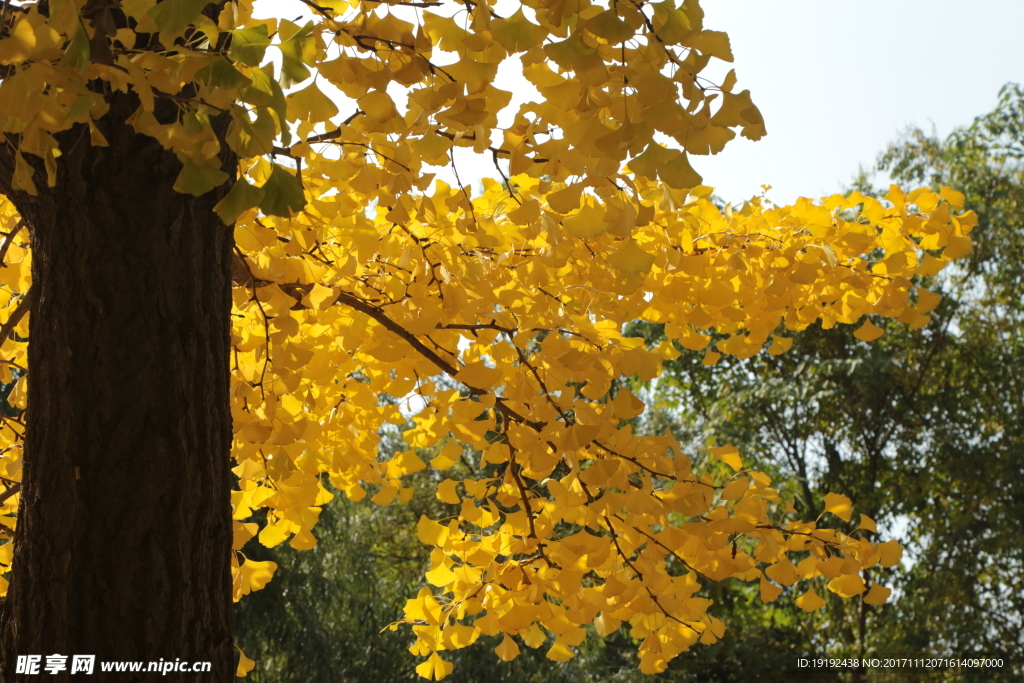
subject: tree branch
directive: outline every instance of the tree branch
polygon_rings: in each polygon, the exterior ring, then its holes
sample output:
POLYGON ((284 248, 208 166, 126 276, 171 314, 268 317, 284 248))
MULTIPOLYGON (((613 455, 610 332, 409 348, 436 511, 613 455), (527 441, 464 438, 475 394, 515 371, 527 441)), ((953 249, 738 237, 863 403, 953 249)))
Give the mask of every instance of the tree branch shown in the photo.
POLYGON ((6 342, 15 328, 34 303, 37 296, 38 288, 30 286, 29 291, 26 293, 17 307, 0 329, 0 347, 6 342))
POLYGON ((0 245, 0 267, 6 267, 5 259, 6 255, 16 236, 25 225, 24 220, 21 220, 7 235, 2 245, 0 245))

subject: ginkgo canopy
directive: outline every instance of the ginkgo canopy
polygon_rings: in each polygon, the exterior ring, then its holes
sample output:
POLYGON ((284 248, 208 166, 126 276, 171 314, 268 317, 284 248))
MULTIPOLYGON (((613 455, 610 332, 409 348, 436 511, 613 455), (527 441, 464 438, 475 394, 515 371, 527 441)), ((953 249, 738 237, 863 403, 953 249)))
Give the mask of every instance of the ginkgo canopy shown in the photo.
MULTIPOLYGON (((75 126, 90 126, 93 146, 107 144, 98 126, 113 92, 138 100, 129 124, 176 154, 182 165, 174 189, 197 197, 231 182, 216 212, 235 234, 231 409, 234 422, 235 599, 267 585, 276 566, 244 558, 247 541, 312 549, 318 514, 336 491, 383 506, 410 500, 403 475, 432 467, 451 517, 419 520, 417 536, 434 549, 424 588, 405 608, 425 678, 443 679, 453 668, 439 653, 471 645, 480 635, 502 635, 495 655, 511 661, 525 644, 566 662, 591 624, 603 636, 626 624, 639 645, 640 670, 654 674, 695 643, 714 643, 726 632, 700 588, 732 578, 759 583, 764 603, 800 582, 799 606, 810 611, 826 604, 815 588, 881 605, 889 595, 865 570, 899 562, 899 546, 873 543, 874 523, 863 516, 855 529, 849 498, 827 496, 823 523, 797 521, 766 475, 750 469, 733 446, 688 454, 671 434, 634 434, 631 421, 646 407, 619 379, 652 380, 666 358, 701 351, 705 362, 787 350, 786 330, 850 323, 864 342, 881 336, 880 317, 924 327, 938 298, 913 283, 969 251, 974 214, 955 215, 964 201, 957 191, 891 191, 884 201, 856 193, 778 207, 758 197, 738 207, 715 205, 692 159, 719 152, 738 134, 756 140, 765 134, 764 120, 732 72, 715 84, 700 75, 711 60, 733 60, 726 34, 705 28, 698 2, 387 2, 304 2, 312 20, 258 19, 247 0, 209 4, 201 0, 54 1, 4 9, 0 42, 0 130, 17 152, 12 189, 31 194, 54 181, 62 152, 55 136, 75 126), (466 149, 492 158, 496 179, 464 185, 453 151, 466 149), (515 109, 498 73, 507 63, 520 70, 539 96, 515 109), (653 348, 623 333, 624 323, 639 319, 663 325, 669 341, 653 348), (407 424, 404 451, 382 456, 381 426, 407 424), (463 458, 474 472, 468 479, 444 477, 463 458), (237 169, 221 167, 225 145, 240 159, 237 169), (455 178, 438 179, 436 166, 449 166, 455 178), (266 523, 246 521, 263 509, 266 523)), ((4 201, 0 303, 6 308, 3 382, 25 372, 30 250, 16 239, 21 217, 4 201)), ((7 422, 0 432, 0 476, 16 483, 21 466, 19 429, 7 422)), ((13 527, 18 496, 2 500, 13 527)), ((24 408, 26 395, 18 382, 11 401, 24 408)))

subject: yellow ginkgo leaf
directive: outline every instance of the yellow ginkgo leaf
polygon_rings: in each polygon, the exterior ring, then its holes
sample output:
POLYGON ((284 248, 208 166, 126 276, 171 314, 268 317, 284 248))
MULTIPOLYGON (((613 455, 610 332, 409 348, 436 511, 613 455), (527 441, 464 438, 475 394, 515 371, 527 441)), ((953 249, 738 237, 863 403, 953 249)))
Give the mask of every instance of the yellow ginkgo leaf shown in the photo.
POLYGON ((882 566, 888 568, 896 565, 902 558, 904 551, 903 547, 895 540, 890 540, 878 546, 881 553, 881 557, 880 562, 882 566))
POLYGON ((489 389, 499 382, 502 376, 502 372, 501 368, 495 367, 490 367, 482 361, 476 361, 461 369, 455 376, 457 380, 477 389, 489 389))
MULTIPOLYGON (((533 624, 526 630, 525 635, 522 636, 526 645, 534 649, 539 648, 546 640, 547 638, 546 634, 535 624, 533 624)), ((600 628, 598 624, 599 619, 595 621, 595 627, 600 628)))
POLYGON ((272 578, 278 566, 274 561, 255 561, 247 558, 238 568, 238 572, 241 582, 239 591, 241 596, 254 591, 262 589, 272 578))
POLYGON ((640 248, 633 239, 629 239, 619 250, 608 256, 608 263, 617 269, 629 273, 639 273, 648 271, 655 261, 656 257, 640 248))
POLYGON ((16 20, 10 32, 10 36, 0 40, 0 65, 6 65, 30 59, 33 48, 36 46, 36 36, 32 25, 27 16, 16 20))
POLYGON ((448 536, 448 528, 438 523, 431 520, 424 515, 421 515, 417 527, 417 534, 420 541, 427 545, 442 546, 448 536))
POLYGON ((870 589, 863 599, 865 603, 876 606, 884 604, 887 602, 891 594, 891 589, 876 583, 872 585, 870 589))
POLYGON ((15 169, 12 181, 12 188, 21 190, 31 195, 37 195, 37 190, 34 180, 34 171, 32 167, 24 158, 22 154, 19 152, 15 154, 15 169))
POLYGON ((928 313, 935 309, 941 299, 941 295, 922 288, 917 288, 917 304, 914 309, 921 313, 928 313))
POLYGON ((425 661, 416 667, 416 671, 420 676, 429 680, 441 680, 450 674, 453 669, 453 664, 442 658, 435 652, 425 661))
POLYGON ((861 513, 860 518, 860 522, 856 530, 864 530, 868 531, 872 533, 877 533, 877 529, 875 521, 869 517, 861 513))
POLYGON ((767 604, 776 600, 782 592, 782 588, 773 584, 762 575, 760 581, 760 596, 763 604, 767 604))
POLYGON ((743 497, 749 487, 750 480, 746 477, 740 477, 728 483, 720 493, 720 500, 737 500, 743 497))
POLYGON ((792 346, 793 340, 792 338, 782 337, 777 336, 773 338, 773 342, 767 352, 772 355, 780 355, 788 350, 792 346))
POLYGON ((972 248, 972 241, 971 237, 964 235, 950 235, 948 242, 943 251, 943 257, 947 259, 957 259, 961 258, 970 252, 972 248))
POLYGON ((507 19, 499 19, 491 23, 491 32, 495 40, 511 53, 523 52, 541 44, 547 36, 547 31, 540 26, 534 24, 527 19, 520 8, 507 19))
POLYGON ((708 55, 712 56, 727 62, 733 62, 733 57, 728 36, 723 32, 704 30, 694 37, 687 40, 687 44, 702 53, 708 55))
POLYGON ((324 310, 335 302, 338 298, 338 294, 333 288, 324 286, 317 282, 313 287, 308 296, 309 301, 313 308, 320 310, 324 310))
POLYGON ((785 586, 793 585, 799 580, 799 576, 794 565, 787 557, 782 557, 784 558, 767 568, 764 573, 773 580, 785 586))
POLYGON ((390 505, 399 494, 399 487, 388 484, 383 484, 379 490, 371 499, 376 504, 383 507, 390 505))
POLYGON ((708 450, 711 454, 714 460, 718 460, 723 462, 730 466, 733 470, 738 471, 743 468, 743 462, 738 450, 735 446, 728 444, 728 445, 717 447, 710 447, 708 450))
POLYGON ((545 656, 549 659, 559 662, 567 662, 575 656, 571 648, 564 643, 557 640, 555 642, 547 652, 545 656))
POLYGON ((289 95, 287 99, 288 105, 293 114, 301 120, 307 120, 311 122, 319 122, 326 121, 338 114, 338 109, 332 100, 323 93, 314 81, 309 86, 289 95))
POLYGON ((702 177, 691 167, 686 152, 679 152, 673 159, 661 165, 658 170, 658 176, 669 186, 676 189, 689 189, 701 185, 703 181, 702 177))
POLYGON ((846 496, 841 494, 829 493, 824 496, 824 512, 831 512, 845 521, 849 523, 852 513, 852 501, 846 496))
POLYGON ((574 183, 547 196, 548 205, 555 211, 566 214, 580 207, 583 187, 582 183, 574 183))
POLYGON ((866 590, 863 579, 858 574, 846 574, 832 579, 827 585, 829 590, 844 597, 850 597, 861 594, 866 590))
POLYGON ((506 632, 501 642, 494 650, 500 659, 506 662, 513 661, 520 653, 520 648, 513 638, 506 632))
POLYGON ((406 474, 414 473, 422 470, 426 468, 426 464, 418 456, 414 450, 406 450, 395 455, 389 463, 389 465, 394 467, 397 474, 396 478, 406 474))
POLYGON ((437 485, 437 490, 436 497, 443 502, 456 505, 460 503, 461 499, 457 493, 456 488, 458 482, 450 479, 445 479, 437 485))
POLYGON ((809 612, 817 610, 825 606, 826 602, 816 593, 813 587, 809 587, 807 591, 795 600, 796 605, 805 611, 809 612))
POLYGON ((659 168, 672 159, 679 153, 673 154, 676 150, 671 150, 655 142, 651 142, 644 153, 633 158, 629 163, 629 168, 637 175, 653 179, 657 176, 659 168))
POLYGON ((947 186, 940 186, 940 198, 946 200, 953 208, 958 211, 962 209, 966 200, 965 194, 947 186))
POLYGON ((265 547, 272 548, 278 545, 289 538, 293 534, 286 528, 285 524, 268 524, 259 532, 259 540, 265 547))
POLYGON ((884 330, 872 324, 870 320, 865 319, 864 323, 858 329, 854 331, 854 335, 856 338, 866 342, 870 342, 876 340, 884 334, 884 330))
POLYGON ((237 647, 239 654, 239 661, 237 666, 235 675, 238 677, 247 677, 248 673, 252 671, 255 666, 255 662, 247 657, 241 649, 237 647))
POLYGON ((432 467, 438 470, 446 470, 453 466, 457 462, 457 458, 453 458, 444 452, 443 452, 431 460, 430 463, 432 467))
POLYGON ((236 520, 233 524, 233 535, 232 550, 239 550, 257 533, 258 525, 255 523, 241 523, 236 520))
POLYGON ((604 218, 604 212, 588 203, 576 213, 569 216, 563 220, 563 226, 568 233, 577 237, 586 238, 598 237, 605 232, 608 226, 604 218))

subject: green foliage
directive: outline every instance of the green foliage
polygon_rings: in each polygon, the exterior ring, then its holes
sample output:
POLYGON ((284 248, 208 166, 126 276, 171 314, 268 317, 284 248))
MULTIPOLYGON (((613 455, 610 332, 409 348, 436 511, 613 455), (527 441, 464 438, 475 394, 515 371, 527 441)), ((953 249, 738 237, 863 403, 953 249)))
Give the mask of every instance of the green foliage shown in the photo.
POLYGON ((927 421, 929 453, 909 471, 900 511, 912 519, 907 538, 917 549, 917 561, 904 578, 904 599, 896 603, 891 636, 907 643, 945 644, 949 650, 1004 652, 1020 665, 1024 651, 1024 532, 1019 523, 1024 514, 1024 484, 1021 477, 1024 448, 1024 421, 1020 409, 1024 396, 1024 207, 1024 88, 1010 83, 1001 90, 998 108, 940 142, 916 129, 882 155, 879 166, 899 180, 919 179, 929 183, 953 184, 967 195, 968 207, 979 212, 975 252, 941 283, 951 299, 946 309, 947 342, 935 350, 932 373, 936 380, 930 413, 920 412, 927 421))
POLYGON ((258 663, 250 677, 256 682, 305 683, 368 680, 411 680, 412 667, 394 664, 410 655, 404 651, 410 639, 403 633, 379 633, 400 611, 414 577, 398 578, 404 564, 389 552, 401 553, 402 539, 389 538, 389 547, 381 548, 377 536, 381 531, 382 515, 370 515, 355 505, 343 500, 322 512, 318 548, 306 553, 282 546, 270 550, 254 542, 246 548, 246 556, 256 561, 273 560, 280 565, 275 580, 237 605, 237 640, 244 652, 258 663))

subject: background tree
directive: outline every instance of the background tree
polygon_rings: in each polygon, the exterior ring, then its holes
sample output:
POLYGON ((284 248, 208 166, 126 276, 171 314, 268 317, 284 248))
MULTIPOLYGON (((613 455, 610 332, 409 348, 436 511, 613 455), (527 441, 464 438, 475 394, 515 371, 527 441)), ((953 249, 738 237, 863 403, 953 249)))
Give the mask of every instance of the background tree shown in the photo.
POLYGON ((642 672, 657 672, 694 643, 717 643, 725 629, 697 592, 732 575, 758 582, 765 601, 806 574, 802 604, 813 610, 827 590, 881 605, 890 591, 861 571, 898 562, 898 544, 873 542, 870 518, 853 518, 849 499, 834 494, 824 509, 845 523, 839 530, 797 521, 766 477, 745 470, 735 447, 721 446, 694 460, 671 435, 637 435, 627 425, 644 407, 629 391, 609 392, 619 375, 653 378, 675 349, 622 335, 621 325, 639 316, 693 347, 706 345, 705 329, 723 335, 705 361, 784 348, 778 325, 856 324, 863 340, 879 333, 866 314, 923 327, 934 301, 910 281, 968 253, 975 216, 958 212, 963 196, 952 190, 889 193, 892 209, 867 196, 775 209, 755 201, 736 211, 715 208, 688 156, 719 152, 738 132, 755 140, 765 133, 762 118, 732 73, 712 89, 699 75, 712 58, 732 60, 727 36, 705 28, 698 3, 526 3, 506 17, 486 3, 408 4, 401 2, 308 4, 313 20, 255 19, 249 2, 66 0, 3 6, 0 22, 0 187, 5 233, 8 366, 24 369, 32 404, 23 421, 5 420, 2 472, 14 541, 14 567, 0 630, 4 676, 13 679, 16 654, 94 652, 103 660, 212 660, 215 680, 226 680, 233 666, 230 600, 264 587, 277 567, 240 550, 250 538, 309 550, 329 482, 355 502, 373 485, 375 503, 407 502, 415 492, 402 478, 426 467, 415 451, 451 439, 431 465, 445 472, 461 453, 472 465, 472 476, 440 481, 436 495, 459 514, 416 522, 418 540, 433 546, 427 586, 404 606, 424 677, 443 678, 453 665, 439 654, 496 635, 503 660, 542 644, 549 659, 569 661, 591 622, 604 634, 627 622, 638 639, 642 672), (431 164, 452 164, 455 146, 491 154, 502 182, 486 182, 482 193, 432 180, 431 164), (500 64, 515 56, 542 96, 499 125, 510 95, 494 85, 500 64), (378 404, 378 395, 419 397, 405 451, 380 459, 381 425, 406 421, 396 406, 378 404), (348 98, 345 116, 324 89, 348 98))
MULTIPOLYGON (((848 604, 834 600, 822 615, 792 614, 794 630, 806 636, 807 649, 823 652, 935 652, 1000 654, 1008 663, 1021 660, 1023 538, 1018 523, 1022 494, 1020 477, 1022 380, 1021 373, 1021 257, 1024 235, 1020 209, 1024 188, 1022 158, 1024 93, 1013 83, 1002 89, 998 108, 941 140, 913 128, 881 154, 878 167, 902 183, 955 184, 980 216, 975 249, 964 262, 927 281, 927 286, 943 296, 930 326, 916 331, 890 324, 881 340, 865 346, 844 327, 800 331, 787 355, 730 362, 712 372, 686 355, 669 362, 654 392, 657 409, 648 417, 675 426, 682 441, 700 443, 712 433, 741 445, 764 467, 791 482, 802 515, 816 517, 824 492, 841 491, 906 545, 909 560, 889 570, 900 598, 891 605, 850 610, 848 604)), ((1002 671, 966 672, 980 680, 1019 677, 1019 664, 1002 671)), ((858 189, 881 196, 885 191, 870 191, 870 179, 862 175, 858 189)), ((647 329, 644 333, 654 341, 658 330, 647 329)), ((873 672, 874 679, 886 680, 884 672, 873 672)))

